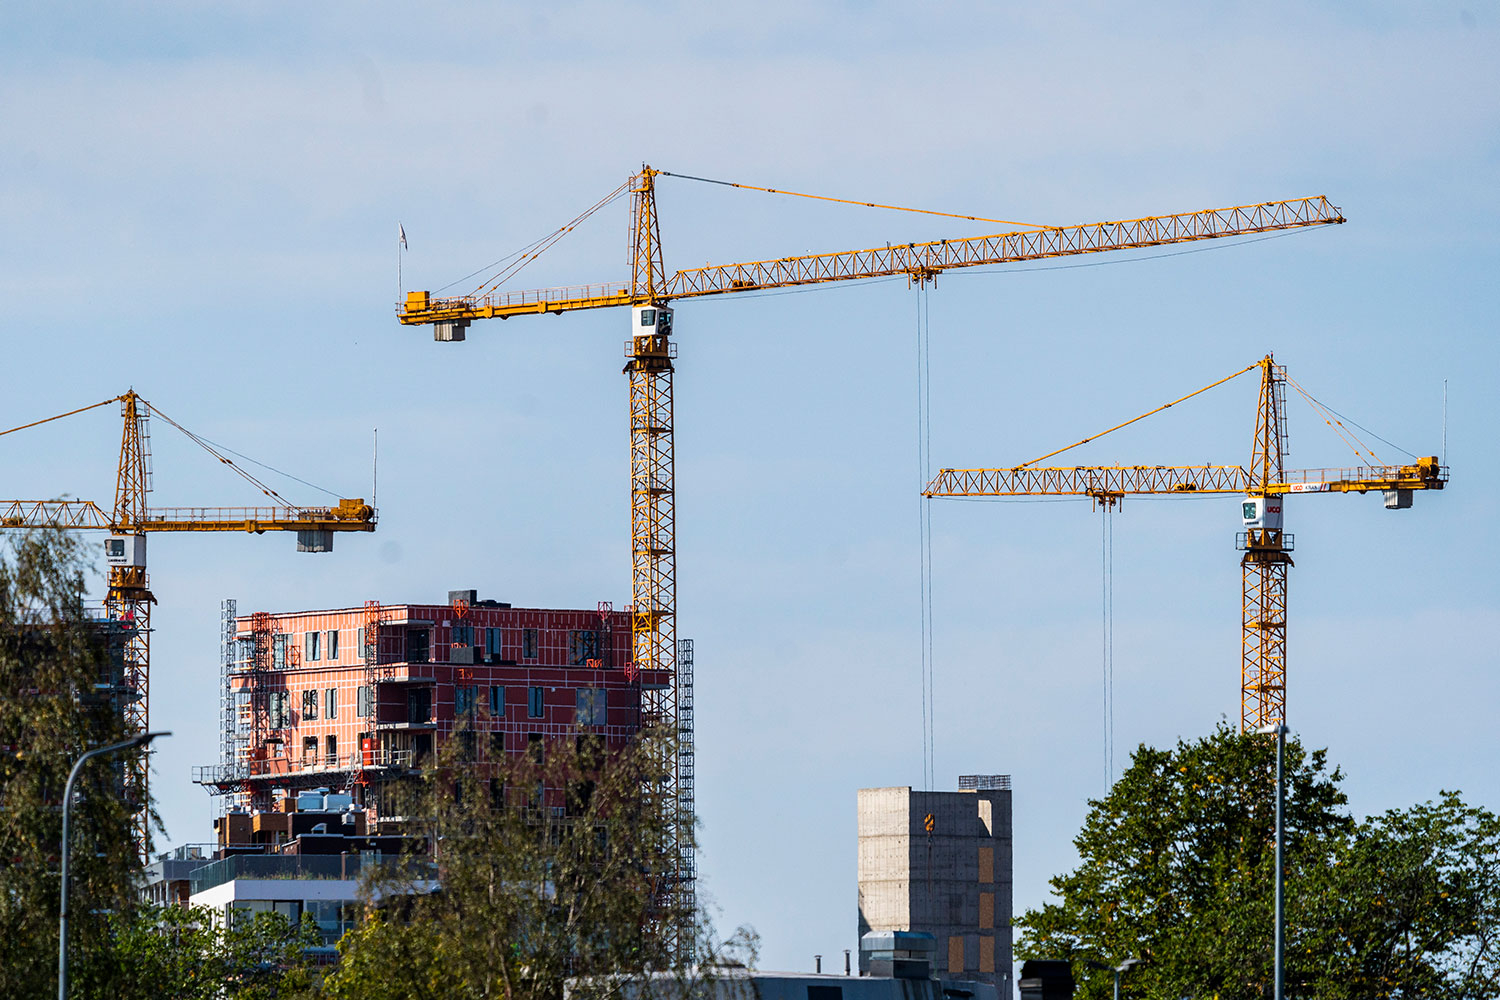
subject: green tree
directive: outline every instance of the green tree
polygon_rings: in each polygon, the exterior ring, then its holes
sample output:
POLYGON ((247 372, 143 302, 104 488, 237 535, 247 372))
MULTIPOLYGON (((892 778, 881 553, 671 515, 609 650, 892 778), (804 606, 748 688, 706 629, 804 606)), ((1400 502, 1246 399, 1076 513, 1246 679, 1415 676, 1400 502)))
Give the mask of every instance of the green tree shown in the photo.
MULTIPOLYGON (((1095 801, 1075 844, 1081 861, 1075 870, 1050 880, 1058 900, 1020 917, 1019 957, 1070 959, 1084 999, 1111 996, 1112 974, 1089 968, 1088 961, 1113 965, 1132 955, 1144 960, 1122 982, 1125 996, 1258 1000, 1269 995, 1273 966, 1274 740, 1219 727, 1211 736, 1167 750, 1139 747, 1129 768, 1103 800, 1095 801)), ((1339 770, 1329 771, 1324 751, 1308 752, 1293 738, 1286 747, 1287 982, 1289 995, 1321 998, 1496 997, 1494 942, 1500 905, 1500 825, 1491 813, 1464 805, 1456 796, 1357 823, 1347 814, 1339 770)))
MULTIPOLYGON (((44 996, 56 990, 62 794, 70 767, 85 749, 125 738, 124 723, 108 688, 112 670, 104 626, 88 618, 83 601, 90 568, 75 537, 59 531, 38 531, 7 536, 8 553, 0 553, 0 928, 0 997, 44 996)), ((134 903, 133 877, 137 862, 131 824, 134 806, 123 799, 125 753, 93 762, 80 774, 72 816, 70 951, 78 971, 109 949, 109 914, 128 912, 134 903)))
POLYGON ((1463 999, 1500 997, 1500 817, 1482 808, 1466 805, 1456 792, 1443 792, 1439 802, 1386 812, 1363 822, 1353 836, 1336 845, 1322 865, 1306 871, 1293 896, 1297 921, 1291 940, 1297 966, 1318 983, 1318 996, 1330 1000, 1357 1000, 1423 996, 1463 999))
POLYGON ((205 908, 145 905, 113 919, 108 962, 93 962, 88 980, 79 984, 82 995, 117 1000, 196 1000, 265 1000, 314 996, 319 977, 308 951, 322 943, 315 922, 307 916, 297 925, 274 913, 242 914, 227 926, 205 908))
MULTIPOLYGON (((93 568, 76 536, 56 530, 12 535, 0 557, 0 929, 0 997, 40 997, 56 994, 62 799, 68 773, 82 751, 127 737, 119 698, 130 696, 120 674, 119 644, 128 625, 100 621, 89 614, 83 601, 93 568)), ((151 805, 128 799, 127 752, 90 761, 75 784, 70 862, 70 993, 74 996, 118 1000, 211 997, 297 997, 317 981, 306 948, 318 940, 313 927, 291 927, 267 914, 224 929, 201 913, 144 906, 137 895, 138 856, 133 834, 137 810, 151 805)))
MULTIPOLYGON (((366 915, 340 943, 341 963, 326 983, 329 996, 351 1000, 418 1000, 422 998, 504 998, 508 1000, 559 1000, 565 979, 617 989, 622 980, 631 982, 638 995, 676 991, 680 978, 647 979, 648 971, 687 970, 666 951, 653 922, 661 917, 662 873, 671 870, 662 755, 636 745, 606 754, 591 737, 581 736, 549 740, 543 759, 528 753, 477 765, 450 754, 424 773, 400 807, 434 847, 433 868, 417 862, 387 868, 368 884, 366 915)), ((707 922, 697 913, 687 915, 700 959, 722 951, 710 940, 707 922)))

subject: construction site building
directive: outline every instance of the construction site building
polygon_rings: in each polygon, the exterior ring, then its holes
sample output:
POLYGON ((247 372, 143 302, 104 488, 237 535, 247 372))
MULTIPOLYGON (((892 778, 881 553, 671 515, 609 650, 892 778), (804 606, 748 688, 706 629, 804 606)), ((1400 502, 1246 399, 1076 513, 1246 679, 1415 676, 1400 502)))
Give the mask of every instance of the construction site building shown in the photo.
MULTIPOLYGON (((869 932, 911 932, 934 936, 936 974, 995 985, 1002 995, 1009 995, 1012 955, 1012 819, 1009 775, 972 775, 959 778, 960 791, 920 791, 907 787, 870 788, 858 790, 858 930, 862 941, 869 932)), ((861 948, 860 974, 869 973, 869 954, 861 948)))
POLYGON ((399 825, 381 806, 385 791, 459 738, 461 759, 479 763, 533 750, 538 742, 584 734, 599 738, 607 749, 621 748, 641 729, 641 688, 673 683, 668 671, 637 672, 631 662, 631 615, 602 604, 592 610, 519 609, 502 602, 479 599, 475 591, 453 591, 447 604, 377 604, 328 610, 238 615, 234 601, 225 601, 223 621, 221 751, 219 764, 196 769, 195 780, 220 796, 224 812, 266 816, 282 809, 283 800, 311 790, 349 795, 376 834, 399 825))

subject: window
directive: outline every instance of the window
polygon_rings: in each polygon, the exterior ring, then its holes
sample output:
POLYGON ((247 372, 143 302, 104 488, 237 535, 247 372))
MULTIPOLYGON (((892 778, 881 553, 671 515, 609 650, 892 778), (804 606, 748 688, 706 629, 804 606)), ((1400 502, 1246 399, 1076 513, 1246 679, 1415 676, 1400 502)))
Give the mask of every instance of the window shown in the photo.
POLYGON ((370 686, 358 686, 357 693, 357 715, 360 717, 371 717, 374 713, 370 686))
POLYGON ((325 718, 331 720, 335 719, 337 715, 337 688, 328 688, 325 692, 325 718))
POLYGON ((539 765, 544 762, 544 738, 542 734, 530 732, 527 736, 527 750, 528 756, 532 763, 539 765))
POLYGON ((468 715, 473 716, 478 700, 478 686, 460 686, 455 688, 455 713, 460 716, 468 715))
POLYGON ((426 723, 431 721, 431 688, 412 688, 408 692, 408 722, 413 723, 426 723))
POLYGON ((964 940, 963 936, 953 935, 948 938, 948 973, 957 974, 965 971, 964 961, 965 957, 964 940))
POLYGON ((503 686, 496 685, 489 688, 489 712, 492 717, 499 718, 504 716, 505 710, 505 690, 503 686))
POLYGON ((290 724, 290 693, 285 691, 269 692, 267 705, 270 729, 281 729, 288 728, 290 724))
POLYGON ((579 688, 576 693, 576 709, 575 724, 582 726, 601 726, 606 724, 607 716, 607 691, 601 688, 579 688))
POLYGON ((983 883, 991 883, 995 881, 994 872, 994 847, 978 847, 978 882, 983 883))
POLYGON ((316 720, 318 716, 318 692, 313 688, 302 692, 302 720, 316 720))
POLYGON ((366 649, 365 632, 364 626, 356 629, 356 654, 362 658, 368 658, 370 652, 366 649))
POLYGON ((656 310, 648 308, 642 310, 640 316, 640 325, 643 327, 650 327, 655 325, 656 319, 656 310))
POLYGON ((533 628, 522 629, 522 659, 535 659, 538 654, 538 630, 533 628))
POLYGON ((531 686, 528 691, 528 718, 541 718, 544 714, 544 688, 539 686, 531 686))
POLYGON ((330 660, 336 660, 339 655, 339 630, 329 630, 326 634, 326 657, 330 660))
POLYGON ((319 742, 316 736, 304 737, 303 743, 302 764, 303 768, 309 768, 316 765, 318 752, 318 746, 319 742))
POLYGON ((591 630, 569 630, 569 644, 570 664, 575 665, 585 665, 588 660, 599 657, 598 646, 598 632, 591 630))
POLYGON ((408 663, 427 663, 429 658, 429 631, 424 628, 413 628, 406 631, 406 659, 408 663))
POLYGON ((500 657, 503 649, 503 629, 496 627, 486 629, 486 652, 493 657, 500 657))
POLYGON ((337 737, 331 734, 326 737, 326 761, 329 766, 337 766, 338 762, 338 756, 337 737))
POLYGON ((466 624, 457 624, 452 627, 451 644, 461 646, 473 646, 474 630, 472 625, 466 624))
POLYGON ((287 665, 287 651, 290 638, 289 634, 278 633, 273 636, 272 650, 273 668, 279 670, 285 669, 287 665))
POLYGON ((506 740, 504 732, 495 731, 490 733, 490 745, 491 759, 498 760, 502 758, 506 749, 506 740))
POLYGON ((465 762, 472 762, 477 760, 477 746, 476 733, 470 729, 463 729, 458 734, 460 759, 465 762))
POLYGON ((583 815, 586 811, 594 793, 595 785, 593 781, 586 780, 568 781, 565 791, 565 810, 567 815, 576 816, 583 815))
POLYGON ((320 660, 320 633, 315 631, 305 633, 304 638, 304 659, 307 663, 320 660))

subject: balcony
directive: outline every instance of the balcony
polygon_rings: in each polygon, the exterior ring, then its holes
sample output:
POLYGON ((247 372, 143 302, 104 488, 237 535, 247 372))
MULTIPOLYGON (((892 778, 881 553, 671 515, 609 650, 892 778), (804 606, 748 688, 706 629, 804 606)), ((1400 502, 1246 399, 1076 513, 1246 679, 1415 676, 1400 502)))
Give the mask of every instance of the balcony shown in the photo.
POLYGON ((284 779, 301 774, 328 774, 378 768, 409 769, 413 767, 413 750, 372 749, 367 751, 354 750, 346 754, 319 754, 298 759, 282 757, 251 761, 246 764, 233 766, 217 765, 195 766, 192 770, 192 782, 204 785, 232 785, 246 780, 265 779, 284 779))
POLYGON ((391 874, 408 878, 423 879, 435 877, 435 868, 423 859, 371 858, 357 854, 323 855, 264 855, 242 854, 227 857, 195 869, 190 875, 191 890, 194 894, 239 879, 272 880, 359 880, 361 873, 377 867, 388 868, 391 874))

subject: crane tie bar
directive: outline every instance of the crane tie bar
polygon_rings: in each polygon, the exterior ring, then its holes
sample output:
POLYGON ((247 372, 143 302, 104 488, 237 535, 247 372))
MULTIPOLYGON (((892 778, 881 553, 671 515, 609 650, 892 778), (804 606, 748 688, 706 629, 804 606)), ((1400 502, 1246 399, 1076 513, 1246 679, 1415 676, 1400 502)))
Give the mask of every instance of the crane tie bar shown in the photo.
POLYGON ((1054 229, 1059 227, 1008 220, 981 217, 847 199, 770 188, 662 171, 658 171, 661 175, 706 183, 764 192, 880 209, 923 214, 980 222, 988 222, 1011 226, 1018 226, 1028 229, 1054 229))

